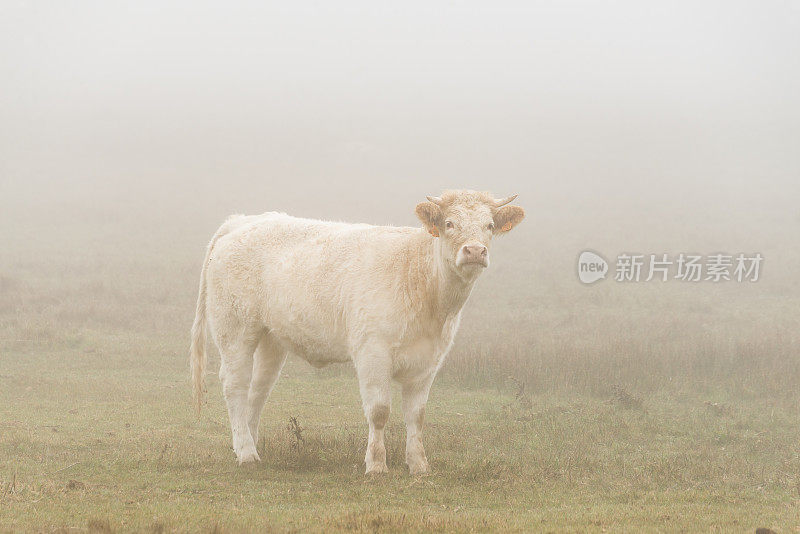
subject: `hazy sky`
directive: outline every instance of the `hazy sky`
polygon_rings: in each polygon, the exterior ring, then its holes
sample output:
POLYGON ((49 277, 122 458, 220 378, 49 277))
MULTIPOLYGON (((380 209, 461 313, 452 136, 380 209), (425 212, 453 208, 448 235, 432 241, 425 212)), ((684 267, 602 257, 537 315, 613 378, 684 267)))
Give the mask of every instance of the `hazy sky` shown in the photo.
POLYGON ((140 104, 179 108, 199 103, 257 103, 269 109, 295 105, 317 109, 344 103, 377 108, 387 105, 447 107, 453 112, 460 106, 524 105, 529 106, 691 105, 718 108, 746 104, 758 111, 797 111, 800 3, 794 2, 526 2, 492 3, 484 2, 358 3, 100 2, 4 2, 0 19, 4 112, 22 105, 43 106, 140 104))
POLYGON ((308 201, 308 185, 322 196, 308 211, 329 205, 337 196, 358 199, 385 193, 405 205, 447 186, 493 189, 500 195, 516 191, 554 203, 581 194, 639 200, 648 198, 757 199, 765 196, 780 203, 799 192, 800 92, 800 2, 406 2, 390 4, 371 2, 41 2, 7 1, 0 7, 0 192, 38 196, 45 185, 48 194, 97 194, 112 183, 135 190, 157 182, 159 192, 176 195, 189 183, 199 198, 251 209, 289 209, 308 201), (280 198, 248 203, 252 184, 280 198), (82 183, 94 184, 89 192, 74 187, 82 183), (221 180, 228 184, 221 195, 216 189, 221 180))

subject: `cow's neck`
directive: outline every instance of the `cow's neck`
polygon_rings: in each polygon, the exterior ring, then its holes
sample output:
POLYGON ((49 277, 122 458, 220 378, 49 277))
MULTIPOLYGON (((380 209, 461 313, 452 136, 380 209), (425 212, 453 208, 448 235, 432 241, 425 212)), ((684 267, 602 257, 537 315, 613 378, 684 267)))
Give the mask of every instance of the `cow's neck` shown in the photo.
POLYGON ((434 239, 429 249, 432 256, 432 271, 431 282, 433 286, 431 294, 434 298, 434 308, 441 319, 445 319, 460 312, 469 297, 477 277, 465 280, 452 271, 441 257, 437 243, 434 239))
POLYGON ((466 302, 474 285, 475 280, 464 280, 449 268, 441 258, 438 248, 439 243, 421 228, 418 233, 412 234, 404 244, 402 254, 409 259, 403 283, 404 288, 408 293, 407 297, 415 310, 418 319, 423 321, 428 329, 438 330, 444 327, 445 322, 457 315, 461 310, 466 302))

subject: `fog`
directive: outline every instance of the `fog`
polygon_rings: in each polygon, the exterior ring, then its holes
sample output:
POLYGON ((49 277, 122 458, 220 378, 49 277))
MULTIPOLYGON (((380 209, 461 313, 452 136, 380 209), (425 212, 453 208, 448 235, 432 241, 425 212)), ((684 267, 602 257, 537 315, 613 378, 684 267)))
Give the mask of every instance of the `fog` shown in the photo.
MULTIPOLYGON (((474 297, 484 303, 499 291, 524 296, 526 307, 580 288, 573 267, 578 252, 589 247, 613 259, 618 252, 665 253, 761 252, 766 270, 757 288, 734 287, 751 295, 796 295, 797 240, 800 235, 800 97, 800 10, 792 3, 708 2, 645 6, 635 2, 510 3, 497 7, 478 2, 384 6, 369 4, 243 4, 224 8, 212 3, 5 3, 0 18, 0 220, 6 245, 1 264, 8 277, 24 279, 34 276, 33 266, 69 272, 91 262, 109 277, 119 277, 131 254, 153 258, 151 268, 160 273, 173 259, 193 272, 181 275, 188 304, 205 243, 226 215, 276 210, 302 216, 379 224, 418 225, 412 211, 417 202, 448 187, 489 190, 500 196, 517 193, 528 214, 525 223, 497 245, 496 260, 474 297)), ((732 306, 714 285, 701 288, 721 307, 732 306)), ((660 295, 682 289, 674 282, 651 290, 660 295)), ((576 307, 588 292, 565 301, 576 307)))
POLYGON ((447 187, 488 189, 502 195, 518 192, 535 225, 537 211, 568 216, 628 209, 640 216, 684 217, 710 212, 740 218, 756 213, 784 213, 797 223, 800 122, 800 10, 790 2, 681 2, 656 7, 634 2, 518 2, 497 7, 484 3, 376 5, 366 3, 266 4, 255 2, 225 8, 205 1, 136 4, 15 2, 0 7, 0 146, 3 211, 22 218, 39 210, 51 217, 62 207, 99 204, 133 210, 138 202, 220 217, 231 211, 283 210, 309 216, 414 225, 412 210, 418 199, 447 187))
MULTIPOLYGON (((199 265, 204 244, 227 214, 282 211, 301 216, 380 224, 417 225, 412 208, 426 196, 450 187, 489 190, 500 196, 516 193, 528 216, 518 230, 498 244, 496 267, 475 299, 488 301, 500 287, 532 300, 578 288, 573 263, 579 251, 590 247, 613 259, 617 253, 762 252, 766 273, 753 294, 794 295, 799 230, 800 156, 800 10, 792 3, 708 2, 645 6, 635 2, 579 2, 412 4, 395 7, 366 4, 243 4, 224 8, 214 3, 61 4, 6 2, 0 17, 0 221, 7 246, 3 263, 9 277, 32 276, 22 265, 58 265, 57 258, 91 257, 99 266, 114 261, 114 246, 167 264, 176 253, 189 265, 199 265), (501 273, 514 273, 515 288, 504 287, 501 273)), ((716 289, 704 287, 720 305, 725 302, 716 289)), ((675 283, 657 288, 661 295, 679 288, 675 283)))

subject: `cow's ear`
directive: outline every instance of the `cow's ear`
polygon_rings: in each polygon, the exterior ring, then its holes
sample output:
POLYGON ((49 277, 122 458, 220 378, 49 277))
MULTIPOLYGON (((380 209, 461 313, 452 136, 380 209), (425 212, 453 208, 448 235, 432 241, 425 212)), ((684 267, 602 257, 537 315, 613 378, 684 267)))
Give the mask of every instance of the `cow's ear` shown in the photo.
POLYGON ((494 216, 495 234, 501 234, 509 231, 521 222, 524 218, 525 214, 523 208, 516 206, 506 206, 498 209, 494 216))
POLYGON ((441 224, 442 214, 440 207, 431 202, 422 202, 417 205, 415 209, 415 213, 422 223, 425 229, 435 237, 438 237, 437 225, 441 224))

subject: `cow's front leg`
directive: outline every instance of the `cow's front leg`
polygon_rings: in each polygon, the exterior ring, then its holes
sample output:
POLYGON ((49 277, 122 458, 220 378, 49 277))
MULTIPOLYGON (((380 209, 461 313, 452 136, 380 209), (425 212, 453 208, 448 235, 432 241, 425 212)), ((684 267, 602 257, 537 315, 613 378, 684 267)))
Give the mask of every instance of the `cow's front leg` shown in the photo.
POLYGON ((365 459, 367 474, 386 473, 388 469, 386 462, 386 451, 384 441, 384 430, 390 414, 391 394, 390 388, 391 382, 391 360, 388 351, 373 346, 360 354, 355 361, 364 412, 369 425, 368 441, 365 459))
POLYGON ((402 382, 403 409, 407 432, 406 449, 406 461, 411 475, 421 475, 429 472, 429 467, 422 441, 425 412, 425 408, 435 372, 402 382))

